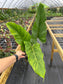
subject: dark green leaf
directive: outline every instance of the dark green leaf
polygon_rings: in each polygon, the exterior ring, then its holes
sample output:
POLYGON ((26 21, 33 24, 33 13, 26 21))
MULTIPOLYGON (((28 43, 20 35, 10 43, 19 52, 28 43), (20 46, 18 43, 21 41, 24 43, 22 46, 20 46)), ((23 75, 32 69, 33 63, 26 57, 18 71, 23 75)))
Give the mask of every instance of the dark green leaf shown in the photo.
POLYGON ((34 40, 35 38, 35 41, 38 37, 40 40, 40 41, 44 43, 45 41, 46 43, 46 26, 45 22, 46 18, 45 15, 44 6, 40 3, 38 8, 37 11, 37 12, 36 16, 35 21, 32 28, 32 39, 34 40))

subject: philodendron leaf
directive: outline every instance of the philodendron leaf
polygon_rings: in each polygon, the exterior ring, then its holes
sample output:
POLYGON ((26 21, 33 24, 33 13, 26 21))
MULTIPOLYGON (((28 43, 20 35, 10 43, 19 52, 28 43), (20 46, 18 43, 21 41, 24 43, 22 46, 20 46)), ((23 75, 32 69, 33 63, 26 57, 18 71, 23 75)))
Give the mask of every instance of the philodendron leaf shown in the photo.
POLYGON ((41 42, 44 42, 42 43, 46 42, 46 34, 47 34, 46 30, 47 32, 46 27, 45 20, 46 20, 44 8, 44 6, 40 3, 37 9, 37 13, 36 16, 35 21, 32 28, 32 39, 36 39, 39 38, 41 42))
POLYGON ((25 44, 25 50, 28 57, 29 64, 30 64, 35 72, 36 73, 41 77, 44 78, 45 76, 46 71, 45 66, 44 60, 43 59, 43 55, 42 51, 40 47, 40 44, 38 43, 31 45, 31 43, 29 42, 24 42, 25 44))
POLYGON ((41 26, 39 28, 39 33, 38 38, 39 38, 41 42, 45 43, 46 41, 47 30, 46 29, 46 24, 45 23, 41 24, 41 26))
POLYGON ((45 12, 43 4, 40 3, 37 9, 37 14, 38 24, 41 24, 39 23, 45 22, 46 19, 45 12))
POLYGON ((24 52, 24 41, 30 41, 31 37, 31 35, 21 26, 17 24, 12 22, 10 22, 6 23, 6 24, 11 33, 14 37, 16 42, 21 45, 22 45, 22 49, 24 52))

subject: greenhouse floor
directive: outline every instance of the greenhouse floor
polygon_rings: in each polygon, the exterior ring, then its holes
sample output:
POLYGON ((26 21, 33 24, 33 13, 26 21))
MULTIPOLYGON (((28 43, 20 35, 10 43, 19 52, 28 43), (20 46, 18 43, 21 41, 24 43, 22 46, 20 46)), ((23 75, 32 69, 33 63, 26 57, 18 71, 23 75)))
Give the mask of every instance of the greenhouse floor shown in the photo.
POLYGON ((41 44, 40 42, 41 48, 44 54, 44 58, 46 66, 46 74, 44 82, 43 79, 39 77, 39 76, 35 74, 31 67, 26 61, 25 59, 21 59, 19 62, 15 63, 15 64, 7 81, 6 84, 63 84, 63 62, 62 62, 60 57, 58 53, 54 53, 54 55, 52 67, 50 67, 50 63, 51 53, 52 40, 48 32, 47 35, 47 40, 46 44, 41 44))

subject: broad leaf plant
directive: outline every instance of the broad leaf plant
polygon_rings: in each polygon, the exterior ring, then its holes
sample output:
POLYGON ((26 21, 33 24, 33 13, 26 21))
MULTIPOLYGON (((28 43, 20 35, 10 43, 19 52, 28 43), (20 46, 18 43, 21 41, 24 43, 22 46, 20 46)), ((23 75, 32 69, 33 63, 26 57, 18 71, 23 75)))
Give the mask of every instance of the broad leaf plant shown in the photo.
POLYGON ((21 26, 12 22, 10 22, 6 23, 7 26, 11 33, 14 37, 16 42, 21 45, 21 50, 26 52, 26 53, 28 57, 28 61, 31 66, 36 74, 38 74, 40 77, 45 78, 46 69, 45 68, 45 63, 43 57, 44 55, 40 47, 40 45, 41 44, 37 43, 37 38, 43 43, 47 42, 46 41, 46 26, 45 22, 46 18, 45 15, 44 6, 40 3, 37 9, 36 17, 32 28, 32 35, 31 35, 21 26))

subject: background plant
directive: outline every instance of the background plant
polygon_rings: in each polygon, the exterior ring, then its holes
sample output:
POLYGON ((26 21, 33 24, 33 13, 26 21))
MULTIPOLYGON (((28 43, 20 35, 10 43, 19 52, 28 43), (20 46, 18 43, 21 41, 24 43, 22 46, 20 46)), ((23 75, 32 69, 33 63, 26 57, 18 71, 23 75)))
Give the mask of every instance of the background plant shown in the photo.
POLYGON ((59 16, 63 16, 63 10, 62 12, 63 8, 59 8, 58 12, 57 9, 58 8, 49 8, 51 9, 47 8, 49 9, 45 9, 46 15, 46 17, 52 17, 50 16, 54 17, 59 16))
MULTIPOLYGON (((0 58, 10 56, 12 54, 9 52, 13 51, 11 52, 15 52, 13 49, 12 44, 13 44, 11 40, 12 39, 14 39, 12 35, 10 34, 8 29, 4 23, 1 27, 0 25, 0 58)), ((15 41, 16 45, 17 47, 17 43, 15 41)))
POLYGON ((42 51, 40 47, 40 45, 41 44, 37 43, 37 38, 39 38, 41 42, 45 43, 46 41, 46 28, 45 21, 46 19, 44 10, 44 6, 40 3, 37 9, 37 12, 36 16, 35 21, 32 28, 32 35, 31 35, 21 26, 11 22, 9 22, 6 24, 10 31, 14 37, 16 42, 21 45, 21 49, 22 51, 26 51, 26 55, 27 53, 29 63, 32 67, 36 74, 37 73, 40 77, 44 78, 45 76, 46 71, 45 68, 45 64, 43 59, 44 53, 43 55, 42 51))

